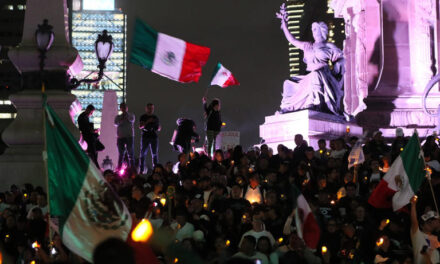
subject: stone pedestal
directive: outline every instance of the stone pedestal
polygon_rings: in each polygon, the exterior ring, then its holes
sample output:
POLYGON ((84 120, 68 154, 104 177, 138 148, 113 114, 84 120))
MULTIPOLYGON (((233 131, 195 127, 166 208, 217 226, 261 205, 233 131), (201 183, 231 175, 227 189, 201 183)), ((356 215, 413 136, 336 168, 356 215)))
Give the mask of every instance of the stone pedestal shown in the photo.
POLYGON ((322 138, 328 140, 346 136, 347 134, 350 136, 361 136, 363 133, 363 129, 359 126, 353 123, 349 123, 342 119, 333 115, 323 113, 310 110, 302 110, 300 111, 264 117, 266 122, 260 126, 260 137, 264 139, 265 143, 276 152, 278 144, 282 144, 292 149, 297 146, 294 141, 295 134, 302 134, 304 138, 312 147, 317 148, 318 146, 317 141, 322 138), (350 132, 346 133, 349 127, 350 132))
MULTIPOLYGON (((8 189, 11 184, 17 184, 30 183, 45 187, 45 173, 42 155, 44 147, 43 122, 42 118, 43 110, 42 106, 43 102, 41 92, 33 91, 25 91, 10 96, 10 99, 17 109, 17 117, 5 131, 2 135, 2 139, 9 146, 0 158, 0 167, 2 171, 2 186, 1 191, 8 189)), ((79 132, 72 122, 69 112, 69 108, 76 97, 68 92, 58 91, 50 91, 46 93, 47 97, 47 102, 57 113, 67 127, 74 136, 79 140, 79 132)))

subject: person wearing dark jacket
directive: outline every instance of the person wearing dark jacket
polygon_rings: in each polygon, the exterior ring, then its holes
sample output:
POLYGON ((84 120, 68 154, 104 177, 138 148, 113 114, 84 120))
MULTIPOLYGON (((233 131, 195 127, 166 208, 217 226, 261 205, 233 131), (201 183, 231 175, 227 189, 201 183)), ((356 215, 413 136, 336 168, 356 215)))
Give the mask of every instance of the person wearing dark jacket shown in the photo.
POLYGON ((146 156, 149 148, 151 151, 153 166, 154 168, 158 162, 158 154, 159 144, 157 132, 160 131, 161 127, 159 122, 159 118, 154 114, 154 104, 148 103, 145 109, 145 113, 140 118, 139 123, 139 127, 142 132, 141 142, 140 163, 140 174, 144 173, 146 156))
POLYGON ((216 144, 216 139, 221 129, 222 124, 220 112, 220 99, 213 99, 207 107, 207 98, 203 97, 202 99, 204 110, 206 121, 206 128, 207 150, 208 157, 212 157, 215 150, 216 144))
POLYGON ((89 121, 89 117, 93 115, 95 108, 93 105, 88 105, 85 111, 79 115, 77 120, 80 132, 84 140, 87 144, 87 152, 89 156, 94 163, 99 169, 99 165, 97 160, 98 156, 97 149, 98 137, 98 133, 94 128, 94 124, 89 121))
POLYGON ((196 126, 193 120, 184 118, 179 118, 176 123, 177 123, 178 127, 177 127, 173 145, 175 149, 182 153, 188 154, 191 150, 191 144, 193 140, 193 138, 196 142, 199 140, 199 136, 196 132, 196 126))

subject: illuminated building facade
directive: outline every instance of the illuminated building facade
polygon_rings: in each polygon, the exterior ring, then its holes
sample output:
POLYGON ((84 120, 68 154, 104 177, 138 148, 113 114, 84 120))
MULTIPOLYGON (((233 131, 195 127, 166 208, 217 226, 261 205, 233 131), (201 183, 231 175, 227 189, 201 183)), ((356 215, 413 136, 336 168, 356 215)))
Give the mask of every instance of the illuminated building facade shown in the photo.
POLYGON ((107 30, 108 34, 112 36, 114 45, 113 52, 106 64, 106 68, 104 71, 104 76, 100 83, 96 84, 82 84, 75 90, 71 92, 76 95, 83 109, 90 104, 94 105, 95 111, 91 120, 95 123, 95 128, 99 128, 101 123, 101 115, 104 91, 109 90, 115 90, 118 98, 118 103, 122 102, 125 98, 126 82, 126 33, 127 17, 119 10, 115 10, 114 5, 114 0, 83 0, 83 2, 73 1, 72 24, 72 44, 78 51, 84 64, 83 71, 75 78, 79 79, 88 78, 96 79, 98 72, 98 63, 95 52, 95 44, 98 34, 101 34, 103 30, 107 30))

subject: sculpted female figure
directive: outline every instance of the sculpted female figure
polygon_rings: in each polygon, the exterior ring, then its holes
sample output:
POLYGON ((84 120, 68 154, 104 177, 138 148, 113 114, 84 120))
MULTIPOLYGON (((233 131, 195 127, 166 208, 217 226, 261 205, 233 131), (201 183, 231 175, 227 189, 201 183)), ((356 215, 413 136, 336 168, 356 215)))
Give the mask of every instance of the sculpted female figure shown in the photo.
POLYGON ((344 63, 343 55, 342 51, 333 44, 326 42, 328 32, 328 28, 324 22, 316 22, 312 24, 312 31, 315 43, 297 40, 289 31, 287 27, 288 18, 284 3, 280 8, 280 12, 276 14, 281 21, 281 27, 288 41, 293 45, 304 51, 304 61, 307 65, 307 69, 310 73, 294 80, 285 80, 283 91, 283 99, 281 105, 281 112, 287 112, 310 108, 325 112, 329 112, 339 116, 344 114, 342 99, 343 99, 343 93, 342 89, 343 85, 344 63))

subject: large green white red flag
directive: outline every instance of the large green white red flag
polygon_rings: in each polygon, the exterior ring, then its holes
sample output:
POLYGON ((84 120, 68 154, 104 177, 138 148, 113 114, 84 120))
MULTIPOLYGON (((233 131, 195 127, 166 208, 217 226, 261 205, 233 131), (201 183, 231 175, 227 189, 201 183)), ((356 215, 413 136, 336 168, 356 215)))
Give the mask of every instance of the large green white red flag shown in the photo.
POLYGON ((407 205, 418 190, 426 175, 423 154, 420 147, 419 137, 415 132, 399 156, 397 157, 384 177, 373 191, 368 201, 371 205, 377 208, 388 208, 392 207, 394 211, 396 211, 407 205))
POLYGON ((135 27, 130 62, 136 64, 163 76, 173 80, 185 83, 192 82, 198 82, 202 72, 202 68, 206 63, 210 54, 210 48, 205 47, 189 43, 183 40, 158 32, 142 21, 137 19, 135 23, 135 27))
POLYGON ((211 85, 217 85, 223 88, 234 85, 239 85, 239 83, 230 71, 224 67, 221 63, 218 63, 215 70, 214 71, 211 81, 211 85))
POLYGON ((96 245, 110 237, 116 237, 127 241, 132 225, 132 220, 128 211, 123 203, 105 180, 99 170, 84 152, 80 146, 50 106, 44 105, 47 116, 45 124, 46 135, 46 152, 48 175, 49 198, 51 215, 57 217, 59 221, 59 230, 64 244, 74 253, 91 262, 93 251, 96 245))

